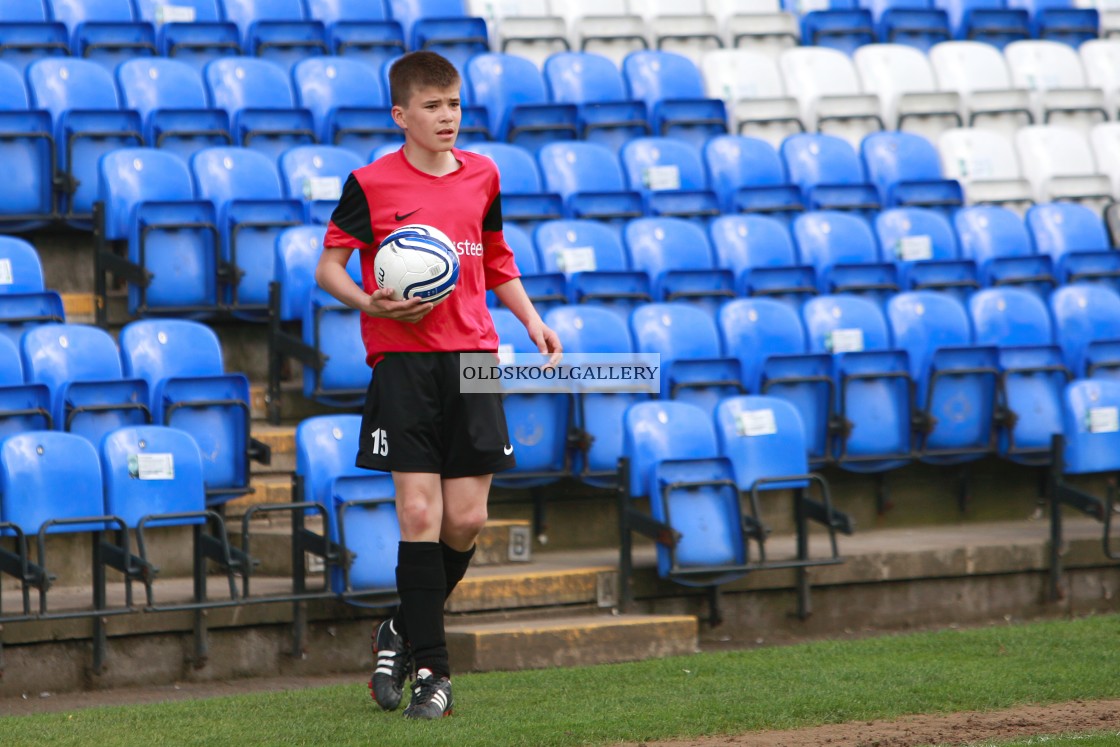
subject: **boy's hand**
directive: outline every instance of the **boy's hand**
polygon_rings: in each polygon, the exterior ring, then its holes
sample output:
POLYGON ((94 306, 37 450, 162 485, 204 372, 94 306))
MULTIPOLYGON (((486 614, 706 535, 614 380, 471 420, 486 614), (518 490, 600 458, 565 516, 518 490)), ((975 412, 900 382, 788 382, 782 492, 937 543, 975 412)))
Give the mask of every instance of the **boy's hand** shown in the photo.
POLYGON ((526 329, 531 340, 537 347, 540 353, 549 357, 545 367, 552 367, 558 365, 562 359, 563 347, 555 332, 539 320, 528 325, 526 329))
POLYGON ((402 322, 415 323, 424 318, 434 307, 422 299, 416 298, 401 301, 391 300, 391 290, 380 288, 369 295, 367 306, 363 311, 370 316, 391 319, 402 322))

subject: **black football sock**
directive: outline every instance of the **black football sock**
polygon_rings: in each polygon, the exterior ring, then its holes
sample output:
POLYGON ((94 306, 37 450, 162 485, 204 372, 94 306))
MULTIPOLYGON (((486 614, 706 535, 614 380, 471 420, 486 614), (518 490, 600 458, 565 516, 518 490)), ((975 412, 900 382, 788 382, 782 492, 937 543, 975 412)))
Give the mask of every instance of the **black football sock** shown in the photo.
MULTIPOLYGON (((442 554, 446 586, 445 599, 449 598, 453 591, 464 576, 475 553, 476 545, 472 545, 468 551, 457 551, 440 540, 440 546, 442 554)), ((407 642, 409 638, 407 633, 406 618, 402 611, 403 605, 399 605, 392 621, 392 628, 407 642)))
POLYGON ((467 571, 476 549, 476 545, 472 545, 467 551, 458 551, 441 541, 440 546, 442 553, 443 563, 446 585, 446 598, 450 597, 452 593, 467 571))
MULTIPOLYGON (((398 550, 398 563, 396 571, 397 591, 402 603, 397 614, 403 620, 417 669, 427 668, 437 676, 449 676, 450 672, 444 629, 443 612, 446 589, 442 552, 437 542, 409 542, 401 541, 398 550)), ((396 628, 401 633, 399 624, 396 628)))

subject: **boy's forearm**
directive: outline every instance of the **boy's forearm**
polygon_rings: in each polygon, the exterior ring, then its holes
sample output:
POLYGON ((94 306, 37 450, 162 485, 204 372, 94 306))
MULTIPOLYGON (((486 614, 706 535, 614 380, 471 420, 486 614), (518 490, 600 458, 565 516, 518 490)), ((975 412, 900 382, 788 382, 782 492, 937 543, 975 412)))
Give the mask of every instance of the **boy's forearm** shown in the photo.
POLYGON ((368 303, 368 296, 361 287, 357 285, 347 271, 345 267, 332 262, 322 262, 318 267, 316 273, 316 281, 322 289, 347 306, 362 311, 368 303))
POLYGON ((514 314, 523 325, 528 326, 532 323, 540 320, 540 317, 527 294, 519 278, 515 278, 492 289, 502 304, 514 314))

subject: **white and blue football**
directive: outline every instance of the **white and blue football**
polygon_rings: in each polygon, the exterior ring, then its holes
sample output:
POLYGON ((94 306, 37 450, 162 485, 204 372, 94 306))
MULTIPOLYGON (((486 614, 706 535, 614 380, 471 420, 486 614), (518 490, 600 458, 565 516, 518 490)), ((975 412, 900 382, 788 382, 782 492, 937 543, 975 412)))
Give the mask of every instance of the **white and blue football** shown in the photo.
POLYGON ((442 232, 430 225, 412 224, 395 229, 380 243, 374 262, 375 277, 379 287, 389 289, 393 300, 420 298, 429 303, 438 304, 455 289, 460 270, 460 263, 452 241, 442 232))

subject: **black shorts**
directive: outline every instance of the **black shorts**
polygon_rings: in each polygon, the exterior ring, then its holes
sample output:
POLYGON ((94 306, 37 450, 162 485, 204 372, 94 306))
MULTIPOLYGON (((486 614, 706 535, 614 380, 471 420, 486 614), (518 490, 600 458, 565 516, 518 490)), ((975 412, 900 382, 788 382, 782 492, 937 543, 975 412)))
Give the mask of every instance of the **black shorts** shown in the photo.
POLYGON ((356 465, 372 470, 434 473, 450 478, 491 474, 513 468, 515 463, 500 392, 461 394, 459 383, 459 352, 435 352, 430 353, 389 353, 376 364, 367 393, 356 465))

